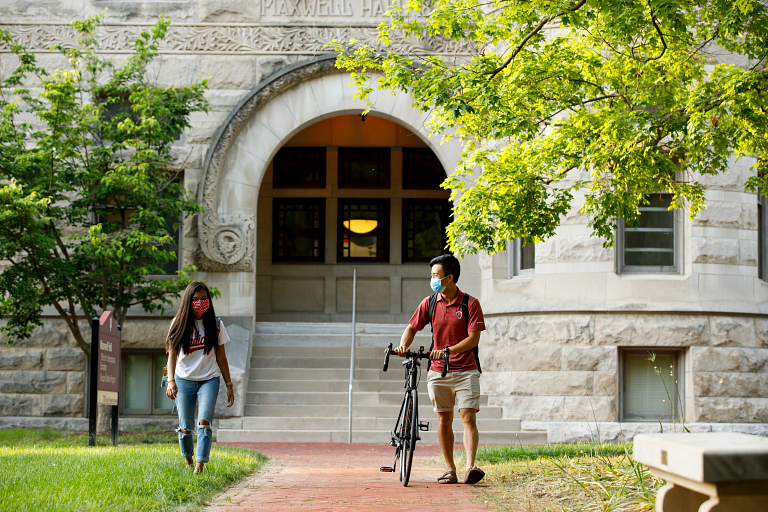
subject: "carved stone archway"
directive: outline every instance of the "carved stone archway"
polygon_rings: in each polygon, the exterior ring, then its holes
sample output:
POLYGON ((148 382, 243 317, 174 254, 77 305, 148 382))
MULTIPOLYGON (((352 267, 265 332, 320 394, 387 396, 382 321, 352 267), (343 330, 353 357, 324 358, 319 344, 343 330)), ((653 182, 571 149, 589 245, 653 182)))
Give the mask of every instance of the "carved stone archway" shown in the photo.
MULTIPOLYGON (((203 271, 226 272, 253 272, 255 268, 255 212, 259 186, 269 162, 285 141, 305 127, 323 118, 346 114, 359 114, 366 108, 365 102, 354 97, 356 91, 349 76, 335 68, 335 54, 329 54, 285 68, 264 80, 234 108, 215 136, 205 160, 203 176, 198 189, 198 202, 205 208, 198 221, 200 252, 198 266, 203 271), (221 200, 226 188, 230 193, 233 185, 242 200, 221 200)), ((383 91, 373 96, 375 110, 371 115, 384 117, 404 126, 423 139, 434 152, 448 172, 455 168, 462 148, 457 140, 442 145, 429 139, 425 124, 428 116, 411 107, 411 96, 403 93, 393 95, 383 91)))

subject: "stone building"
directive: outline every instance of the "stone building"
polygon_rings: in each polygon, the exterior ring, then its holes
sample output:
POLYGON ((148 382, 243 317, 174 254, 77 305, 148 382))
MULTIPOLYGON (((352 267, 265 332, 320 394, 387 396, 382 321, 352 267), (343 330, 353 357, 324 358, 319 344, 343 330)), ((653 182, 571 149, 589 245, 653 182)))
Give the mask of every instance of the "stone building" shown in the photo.
MULTIPOLYGON (((447 192, 436 186, 456 166, 461 146, 427 137, 425 115, 412 108, 408 94, 375 94, 375 110, 364 118, 348 74, 338 72, 324 44, 333 38, 371 41, 388 3, 383 0, 218 0, 140 1, 9 0, 0 5, 0 24, 33 50, 48 68, 67 66, 49 45, 74 41, 69 21, 108 9, 100 32, 101 50, 117 59, 129 52, 134 37, 162 13, 174 20, 161 55, 150 71, 159 87, 209 79, 210 114, 192 114, 192 127, 184 133, 176 148, 186 187, 196 193, 205 213, 185 223, 179 235, 179 265, 197 264, 200 277, 223 293, 214 303, 234 341, 227 347, 238 398, 235 408, 219 410, 219 439, 345 440, 353 269, 357 268, 357 360, 355 404, 356 441, 385 441, 400 400, 400 374, 380 373, 382 348, 397 339, 417 303, 429 293, 427 260, 443 246, 442 232, 450 209, 447 192)), ((742 190, 751 163, 742 159, 721 176, 706 179, 708 207, 694 220, 666 210, 667 196, 654 196, 638 229, 620 227, 615 251, 590 235, 586 218, 573 209, 553 238, 534 246, 510 240, 507 253, 464 259, 459 288, 480 298, 489 327, 481 339, 483 409, 480 414, 482 442, 557 441, 596 435, 613 440, 684 419, 691 430, 732 430, 768 434, 768 299, 765 201, 742 190)), ((31 339, 0 349, 0 426, 26 425, 84 429, 86 361, 62 322, 52 315, 31 339)), ((166 427, 176 422, 158 381, 164 359, 162 345, 170 319, 131 315, 123 329, 121 425, 166 427)), ((441 40, 402 43, 409 49, 440 54, 453 50, 441 40)), ((421 333, 416 342, 429 345, 429 333, 421 333)))

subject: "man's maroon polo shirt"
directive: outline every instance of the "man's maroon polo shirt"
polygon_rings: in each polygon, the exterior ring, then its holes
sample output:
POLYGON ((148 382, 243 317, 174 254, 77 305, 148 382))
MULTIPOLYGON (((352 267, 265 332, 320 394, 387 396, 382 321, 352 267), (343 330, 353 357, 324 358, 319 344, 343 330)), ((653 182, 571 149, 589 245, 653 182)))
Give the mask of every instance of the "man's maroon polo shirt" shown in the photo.
MULTIPOLYGON (((447 305, 441 294, 438 294, 432 320, 432 324, 434 336, 435 350, 440 350, 457 344, 468 337, 468 332, 485 330, 484 320, 482 310, 478 300, 471 295, 468 304, 469 321, 464 319, 461 306, 464 294, 459 289, 456 297, 447 305)), ((472 349, 459 354, 451 354, 449 361, 449 372, 460 371, 476 370, 477 366, 472 349)), ((429 297, 426 297, 420 304, 409 322, 417 331, 421 331, 426 325, 429 307, 429 297)), ((432 362, 431 369, 438 372, 442 371, 443 364, 441 360, 432 362)))

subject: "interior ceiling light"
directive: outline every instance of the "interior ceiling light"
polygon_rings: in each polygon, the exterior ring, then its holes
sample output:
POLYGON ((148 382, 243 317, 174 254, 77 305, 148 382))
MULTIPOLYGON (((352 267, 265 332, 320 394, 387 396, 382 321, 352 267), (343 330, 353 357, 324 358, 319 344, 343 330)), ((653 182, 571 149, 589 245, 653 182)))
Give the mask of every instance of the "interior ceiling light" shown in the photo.
POLYGON ((343 221, 344 227, 354 233, 359 234, 365 234, 370 232, 377 228, 377 220, 361 219, 353 219, 350 221, 343 221))

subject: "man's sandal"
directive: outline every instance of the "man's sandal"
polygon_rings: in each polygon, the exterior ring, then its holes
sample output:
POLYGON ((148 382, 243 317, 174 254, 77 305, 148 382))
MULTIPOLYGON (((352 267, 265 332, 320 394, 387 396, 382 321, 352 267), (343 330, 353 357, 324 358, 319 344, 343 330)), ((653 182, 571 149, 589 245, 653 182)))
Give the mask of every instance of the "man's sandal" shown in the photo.
POLYGON ((480 469, 476 467, 466 470, 464 482, 466 484, 475 484, 481 480, 486 474, 480 469))
POLYGON ((454 484, 458 483, 457 475, 455 471, 446 471, 442 476, 437 479, 438 483, 443 484, 454 484))

